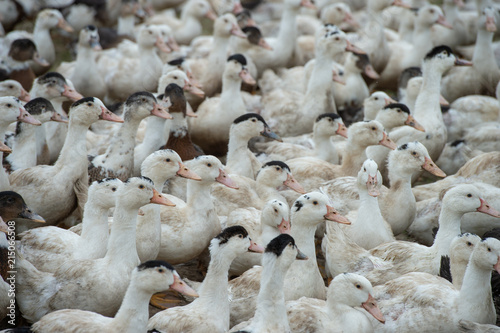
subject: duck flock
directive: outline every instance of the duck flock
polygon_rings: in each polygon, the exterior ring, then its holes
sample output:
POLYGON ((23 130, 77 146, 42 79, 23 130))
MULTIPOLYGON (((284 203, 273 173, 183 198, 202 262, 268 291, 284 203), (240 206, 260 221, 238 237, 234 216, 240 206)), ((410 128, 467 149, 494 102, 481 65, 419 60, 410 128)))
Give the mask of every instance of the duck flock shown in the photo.
POLYGON ((377 0, 228 0, 0 0, 0 154, 4 163, 0 173, 0 332, 54 333, 159 332, 165 333, 500 332, 500 172, 500 45, 495 40, 500 27, 500 4, 490 0, 466 1, 377 0))

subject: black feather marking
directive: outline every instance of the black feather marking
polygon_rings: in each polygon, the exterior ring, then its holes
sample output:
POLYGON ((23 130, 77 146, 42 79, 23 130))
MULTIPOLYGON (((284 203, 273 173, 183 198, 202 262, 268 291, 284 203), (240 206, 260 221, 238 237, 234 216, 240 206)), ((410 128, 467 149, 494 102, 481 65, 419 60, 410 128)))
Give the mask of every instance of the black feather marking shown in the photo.
POLYGON ((167 97, 175 95, 184 95, 183 89, 178 85, 174 83, 170 83, 165 89, 163 97, 167 96, 167 97))
POLYGON ((137 266, 138 271, 141 271, 149 268, 164 267, 172 271, 174 271, 175 270, 173 266, 166 262, 162 260, 149 260, 137 266))
POLYGON ((302 202, 300 200, 296 200, 294 204, 294 208, 295 206, 296 208, 295 212, 297 212, 304 206, 302 202))
POLYGON ((263 165, 262 168, 270 166, 279 166, 283 169, 290 171, 290 170, 289 166, 285 163, 281 161, 270 161, 263 165))
POLYGON ((280 234, 280 235, 271 240, 266 247, 265 252, 268 253, 273 253, 278 257, 280 256, 287 245, 291 243, 295 246, 295 242, 292 236, 291 236, 287 234, 280 234))
POLYGON ((439 54, 444 51, 446 51, 448 55, 453 54, 453 53, 452 49, 448 46, 444 45, 434 47, 430 52, 428 52, 424 59, 426 60, 432 58, 438 54, 439 54))
POLYGON ((422 72, 420 67, 409 67, 402 71, 399 77, 398 86, 400 88, 406 88, 409 80, 414 77, 417 77, 422 76, 422 72))
POLYGON ((72 108, 76 107, 87 102, 95 102, 94 97, 85 97, 75 102, 71 105, 71 109, 72 108))
POLYGON ((247 65, 247 61, 245 57, 241 54, 234 54, 229 57, 228 57, 227 61, 235 60, 241 64, 241 65, 245 66, 247 65))
POLYGON ((316 122, 318 122, 323 119, 326 118, 332 118, 330 119, 335 120, 341 118, 338 114, 334 113, 323 113, 316 118, 316 122))
POLYGON ((408 144, 405 143, 405 144, 399 146, 398 149, 399 150, 406 150, 408 148, 408 144))
POLYGON ((43 83, 50 81, 50 79, 55 79, 62 82, 63 84, 66 83, 65 77, 59 73, 57 72, 49 72, 38 78, 38 82, 43 83))
POLYGON ((179 66, 183 64, 181 63, 183 63, 185 59, 184 57, 180 57, 180 58, 175 59, 168 62, 169 65, 174 66, 179 66))
POLYGON ((34 115, 38 115, 42 113, 42 109, 45 112, 54 112, 55 110, 53 106, 50 101, 44 98, 40 97, 39 97, 29 101, 24 107, 30 114, 34 115), (45 107, 45 109, 42 108, 45 107))
POLYGON ((218 235, 215 238, 220 240, 218 244, 223 244, 227 242, 231 238, 238 235, 242 235, 243 237, 247 237, 248 233, 244 227, 237 225, 236 226, 232 226, 225 229, 218 235))
POLYGON ((384 111, 386 109, 393 109, 398 108, 402 110, 404 112, 408 114, 410 114, 410 111, 406 105, 401 103, 392 103, 383 107, 384 111))
POLYGON ((444 278, 450 282, 452 282, 452 277, 450 267, 450 257, 448 256, 441 256, 440 269, 439 276, 443 278, 444 278))
POLYGON ((86 29, 90 31, 94 31, 98 29, 93 25, 89 25, 85 27, 87 28, 86 29))
POLYGON ((260 115, 256 113, 246 113, 236 118, 233 122, 235 124, 248 120, 252 118, 256 118, 260 121, 263 122, 266 127, 268 127, 268 126, 263 117, 260 115))
POLYGON ((98 184, 105 182, 112 181, 118 179, 118 178, 107 177, 107 178, 102 179, 97 181, 98 184))
POLYGON ((155 99, 154 95, 149 92, 145 91, 140 91, 142 92, 138 92, 134 93, 128 97, 125 103, 126 106, 130 106, 133 103, 139 100, 140 98, 145 97, 149 99, 152 99, 155 103, 156 101, 156 97, 155 99))
POLYGON ((460 140, 456 140, 451 143, 450 146, 455 147, 459 145, 461 143, 465 143, 465 140, 461 139, 460 140))

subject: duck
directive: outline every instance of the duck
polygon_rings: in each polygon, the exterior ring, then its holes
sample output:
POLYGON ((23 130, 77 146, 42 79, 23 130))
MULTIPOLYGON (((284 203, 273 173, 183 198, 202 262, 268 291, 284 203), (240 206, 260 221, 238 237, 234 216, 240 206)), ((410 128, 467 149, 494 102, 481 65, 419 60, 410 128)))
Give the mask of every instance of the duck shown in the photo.
POLYGON ((446 46, 436 46, 425 57, 422 64, 423 76, 423 81, 421 91, 417 98, 413 115, 418 122, 425 128, 425 132, 417 131, 406 126, 392 131, 391 138, 400 145, 412 141, 418 141, 425 145, 429 153, 430 157, 433 161, 437 160, 442 151, 447 140, 447 134, 443 119, 439 102, 439 95, 441 78, 444 72, 450 69, 455 65, 468 65, 471 63, 463 61, 455 56, 450 48, 446 46))
MULTIPOLYGON (((0 141, 3 142, 5 138, 5 134, 9 125, 16 121, 24 122, 33 125, 39 126, 41 123, 30 115, 18 99, 14 97, 10 96, 0 97, 0 111, 2 115, 2 119, 0 122, 0 141)), ((0 169, 0 189, 5 190, 10 190, 10 182, 6 171, 2 166, 0 169)), ((3 157, 3 152, 0 152, 0 157, 3 157)))
POLYGON ((465 213, 478 211, 496 217, 500 217, 500 213, 494 209, 482 198, 478 188, 473 185, 467 184, 462 184, 448 190, 443 198, 443 204, 439 219, 439 229, 436 235, 433 245, 429 247, 412 242, 400 241, 388 242, 371 249, 371 254, 385 260, 390 260, 396 263, 403 263, 399 268, 401 272, 407 273, 413 271, 424 272, 436 275, 439 273, 440 261, 442 255, 449 255, 450 244, 454 237, 461 234, 460 225, 460 220, 465 213))
POLYGON ((171 195, 165 196, 177 204, 177 208, 161 209, 161 246, 157 259, 166 260, 175 264, 185 262, 198 256, 209 244, 211 239, 221 231, 221 225, 210 194, 211 185, 217 182, 237 190, 237 186, 227 174, 220 160, 211 155, 202 155, 185 164, 200 177, 201 181, 188 180, 186 198, 185 202, 171 195), (183 229, 181 233, 176 231, 183 229))
MULTIPOLYGON (((294 203, 291 209, 291 235, 295 240, 296 244, 304 254, 311 258, 315 258, 315 249, 314 236, 317 226, 326 220, 346 224, 350 223, 346 218, 338 213, 329 203, 328 196, 319 192, 310 192, 299 197, 294 203)), ((326 289, 316 261, 311 259, 304 261, 295 261, 287 272, 284 284, 285 300, 294 300, 303 296, 324 299, 326 295, 326 289)), ((262 273, 262 267, 254 267, 235 279, 231 280, 229 284, 232 296, 231 309, 231 327, 251 318, 255 310, 260 278, 262 273)))
POLYGON ((356 176, 358 170, 366 158, 365 150, 367 146, 380 144, 392 150, 397 148, 393 141, 389 139, 381 124, 375 120, 367 122, 360 122, 352 124, 348 129, 348 136, 346 150, 342 160, 342 165, 335 165, 317 158, 309 157, 300 157, 286 161, 299 182, 308 190, 319 187, 322 183, 335 178, 345 176, 356 176))
POLYGON ((478 32, 474 55, 472 58, 472 67, 453 68, 443 79, 441 83, 441 90, 443 95, 448 101, 453 102, 458 98, 463 96, 477 94, 494 96, 498 82, 500 81, 500 69, 497 65, 492 47, 492 42, 493 36, 497 28, 495 24, 496 21, 493 7, 487 7, 482 10, 482 14, 478 21, 478 32), (457 84, 457 81, 471 83, 469 84, 457 84))
POLYGON ((164 145, 159 149, 172 149, 176 151, 183 160, 190 160, 204 154, 202 150, 191 141, 188 125, 186 117, 188 116, 186 99, 182 88, 174 83, 170 83, 165 89, 163 98, 169 106, 169 111, 171 114, 173 119, 169 125, 169 135, 164 145))
MULTIPOLYGON (((85 141, 85 135, 90 125, 100 119, 118 122, 123 122, 121 118, 111 113, 98 98, 86 97, 72 104, 70 111, 68 134, 59 158, 53 166, 38 165, 33 167, 14 171, 9 176, 11 188, 22 195, 30 205, 44 217, 49 225, 56 225, 74 212, 80 217, 86 197, 88 182, 87 166, 88 162, 85 141)), ((18 224, 18 233, 22 226, 18 224)))
POLYGON ((127 332, 138 332, 145 331, 149 315, 148 310, 149 300, 154 293, 170 289, 185 295, 195 297, 199 295, 185 283, 171 265, 163 261, 150 260, 143 263, 138 266, 132 271, 129 285, 127 289, 119 310, 113 318, 103 316, 94 312, 71 309, 61 310, 55 311, 44 316, 32 326, 31 330, 38 333, 59 331, 64 332, 90 331, 109 332, 116 330, 127 332))
POLYGON ((213 188, 211 193, 214 198, 218 216, 229 216, 232 211, 238 208, 243 208, 252 207, 259 210, 263 209, 267 201, 275 199, 286 201, 288 196, 281 190, 289 189, 298 194, 305 194, 304 188, 296 181, 287 164, 281 161, 271 161, 264 164, 258 174, 255 181, 248 177, 231 174, 231 178, 238 188, 238 195, 235 195, 234 190, 218 184, 213 188))
POLYGON ((262 165, 248 148, 248 144, 249 140, 256 136, 262 136, 280 142, 281 138, 273 132, 270 129, 263 117, 255 113, 247 113, 236 118, 233 122, 230 128, 229 135, 228 153, 226 159, 226 166, 231 174, 232 173, 247 177, 254 180, 262 165))
POLYGON ((299 250, 295 243, 293 237, 287 234, 282 234, 272 239, 267 245, 266 249, 262 257, 262 280, 257 298, 257 305, 256 312, 253 318, 232 328, 229 332, 245 332, 249 333, 256 332, 268 333, 275 332, 290 332, 286 310, 284 293, 283 289, 284 281, 287 272, 294 260, 306 260, 309 258, 299 250))
POLYGON ((37 270, 31 263, 20 256, 16 256, 16 262, 19 273, 18 278, 17 301, 24 318, 31 322, 36 322, 49 312, 64 309, 77 309, 96 312, 104 316, 112 317, 117 313, 130 281, 132 271, 140 263, 135 244, 136 234, 137 214, 140 207, 148 203, 167 205, 172 204, 155 190, 151 180, 144 177, 134 177, 127 180, 117 194, 114 225, 108 241, 108 248, 106 254, 103 258, 95 259, 67 261, 53 273, 42 272, 37 270), (74 294, 75 289, 86 291, 84 293, 74 294), (33 281, 44 281, 38 284, 33 281), (34 302, 38 305, 33 306, 34 302))
POLYGON ((452 25, 453 29, 448 29, 445 27, 437 25, 438 26, 433 27, 432 35, 433 45, 439 45, 446 44, 453 49, 460 45, 468 45, 467 40, 468 38, 466 28, 466 22, 460 17, 460 13, 459 9, 460 5, 457 1, 451 0, 443 1, 443 10, 445 15, 446 21, 452 25))
POLYGON ((491 293, 490 279, 492 270, 498 270, 498 263, 500 256, 500 241, 493 238, 488 238, 477 244, 471 255, 462 286, 459 290, 444 279, 428 274, 420 272, 413 272, 374 288, 374 296, 386 318, 386 322, 384 326, 376 324, 375 329, 382 332, 412 332, 416 330, 427 330, 454 331, 458 330, 458 322, 462 319, 468 320, 483 324, 493 324, 497 321, 491 293))
MULTIPOLYGON (((13 152, 6 156, 4 161, 4 165, 6 164, 10 171, 31 167, 37 165, 37 152, 36 127, 31 124, 20 121, 18 121, 16 125, 16 129, 12 144, 13 152)), ((46 99, 39 97, 33 99, 24 105, 27 112, 36 120, 41 124, 52 121, 67 123, 67 119, 59 115, 55 110, 51 103, 46 99)))
POLYGON ((104 257, 107 249, 108 235, 108 211, 115 206, 117 194, 123 183, 115 177, 94 182, 88 189, 88 199, 85 204, 80 234, 54 226, 49 226, 41 228, 34 228, 19 234, 20 240, 17 245, 17 249, 21 255, 40 271, 52 273, 56 272, 59 267, 67 261, 76 260, 96 259, 104 257))
POLYGON ((247 231, 242 226, 233 226, 225 229, 210 241, 210 250, 211 258, 206 277, 203 282, 198 291, 200 296, 194 301, 186 306, 170 308, 157 313, 149 319, 147 329, 160 332, 177 331, 206 332, 206 331, 223 333, 228 331, 230 327, 229 316, 230 304, 228 296, 228 271, 231 263, 237 255, 250 251, 263 253, 265 249, 250 239, 247 231), (204 324, 200 325, 194 318, 204 317, 204 324))
POLYGON ((364 121, 375 120, 379 110, 388 105, 392 103, 398 103, 398 102, 382 91, 375 91, 368 97, 363 101, 363 109, 364 121))
POLYGON ((297 300, 286 302, 286 310, 290 323, 291 332, 334 332, 339 330, 353 332, 368 332, 373 331, 373 327, 368 317, 368 314, 383 324, 385 321, 385 317, 373 297, 373 288, 369 280, 360 275, 352 273, 345 273, 336 276, 331 282, 328 288, 327 301, 303 297, 297 300), (367 312, 357 310, 360 307, 367 312))
MULTIPOLYGON (((249 233, 251 238, 260 244, 268 244, 272 239, 281 234, 290 234, 289 209, 288 203, 275 199, 267 201, 262 210, 258 210, 254 208, 238 208, 231 212, 227 217, 226 226, 239 225, 243 226, 249 233)), ((229 270, 230 276, 237 276, 256 265, 260 265, 262 256, 254 253, 246 253, 234 259, 229 270)))
POLYGON ((377 163, 371 159, 367 159, 363 164, 357 176, 357 187, 360 200, 358 211, 350 211, 345 217, 351 221, 351 225, 341 228, 356 244, 368 250, 386 242, 394 241, 395 239, 390 226, 383 217, 379 207, 377 198, 380 193, 380 189, 382 182, 382 177, 378 169, 377 163))
MULTIPOLYGON (((197 117, 193 119, 189 122, 191 136, 194 143, 198 144, 204 152, 219 155, 224 155, 226 151, 229 138, 229 130, 233 120, 247 112, 240 91, 241 83, 255 84, 255 80, 250 76, 246 67, 246 58, 240 54, 234 54, 227 58, 223 76, 223 90, 221 96, 205 100, 198 108, 196 113, 197 117)), ((205 85, 202 80, 202 84, 205 90, 205 85)))
POLYGON ((29 208, 22 197, 18 193, 11 191, 0 192, 0 255, 1 259, 0 272, 0 304, 2 307, 0 310, 0 319, 3 320, 9 311, 8 307, 11 302, 10 285, 7 281, 10 276, 8 272, 12 270, 8 265, 9 255, 9 241, 14 236, 13 231, 15 227, 15 220, 20 218, 27 219, 35 222, 44 223, 44 219, 29 208))
POLYGON ((134 158, 135 138, 137 130, 142 119, 152 115, 166 119, 171 119, 172 117, 157 101, 155 96, 148 92, 144 91, 135 93, 128 97, 124 107, 124 123, 113 137, 105 153, 93 158, 88 167, 89 181, 93 181, 103 179, 109 177, 118 178, 124 181, 130 177, 134 169, 134 158))
POLYGON ((14 80, 4 80, 0 82, 0 95, 1 97, 8 96, 13 96, 18 98, 22 101, 27 102, 30 100, 30 96, 29 92, 26 91, 18 81, 14 80))
MULTIPOLYGON (((337 113, 324 113, 317 117, 313 127, 312 140, 312 147, 286 141, 295 141, 298 137, 291 137, 283 138, 283 142, 260 142, 256 143, 257 149, 263 153, 266 161, 277 160, 288 160, 302 156, 313 156, 334 164, 339 164, 339 156, 332 138, 333 136, 338 135, 347 138, 347 128, 344 124, 342 119, 337 113)), ((258 158, 262 158, 259 154, 258 158)))

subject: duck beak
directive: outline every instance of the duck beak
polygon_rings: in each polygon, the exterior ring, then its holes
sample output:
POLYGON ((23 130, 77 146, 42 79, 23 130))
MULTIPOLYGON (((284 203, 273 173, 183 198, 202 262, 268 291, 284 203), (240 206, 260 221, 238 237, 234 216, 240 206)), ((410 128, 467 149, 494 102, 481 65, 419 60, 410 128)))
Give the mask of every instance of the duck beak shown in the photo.
POLYGON ((381 194, 380 193, 379 189, 377 187, 378 183, 377 179, 377 175, 373 176, 369 175, 366 184, 368 190, 368 194, 373 197, 376 197, 381 194))
POLYGON ((203 16, 213 21, 215 21, 217 18, 217 16, 214 11, 210 8, 206 14, 203 16))
POLYGON ((166 111, 164 107, 157 103, 154 103, 154 107, 152 111, 151 110, 151 115, 157 116, 157 117, 165 119, 173 119, 173 117, 166 111))
POLYGON ((401 0, 394 0, 392 4, 394 6, 396 6, 409 9, 412 7, 409 4, 405 3, 401 0))
POLYGON ((203 89, 203 87, 201 83, 195 78, 191 71, 187 70, 186 69, 186 74, 188 77, 191 83, 192 84, 200 89, 203 89))
POLYGON ((327 220, 333 221, 338 223, 350 225, 351 223, 347 218, 339 214, 337 210, 334 208, 328 205, 326 205, 327 209, 327 214, 324 215, 324 218, 327 220))
POLYGON ((282 218, 282 220, 280 224, 278 225, 278 229, 282 235, 284 233, 286 234, 290 234, 290 230, 291 226, 290 227, 290 222, 284 218, 282 218))
POLYGON ((366 302, 362 303, 362 307, 381 323, 385 323, 385 318, 383 314, 380 309, 379 309, 375 300, 371 294, 369 294, 369 296, 366 302))
POLYGON ((153 196, 150 200, 150 203, 161 204, 161 205, 170 206, 176 206, 175 204, 161 194, 155 189, 153 187, 153 196))
POLYGON ((63 116, 58 113, 54 111, 50 119, 52 121, 64 123, 68 123, 69 122, 67 117, 63 116))
POLYGON ((346 83, 336 70, 333 70, 332 73, 332 81, 336 82, 340 84, 345 85, 346 83))
POLYGON ((30 94, 23 88, 21 88, 21 96, 20 94, 19 99, 25 102, 29 102, 30 100, 30 94))
POLYGON ((358 47, 352 44, 346 38, 346 41, 347 45, 345 50, 348 51, 360 54, 366 54, 366 52, 358 47))
POLYGON ((240 27, 238 25, 234 24, 233 23, 232 28, 230 31, 231 34, 241 38, 247 38, 246 34, 244 34, 240 27))
POLYGON ((38 52, 35 52, 32 59, 34 61, 41 66, 45 67, 50 66, 50 63, 46 60, 40 56, 38 52))
POLYGON ((12 149, 5 144, 6 143, 0 142, 0 152, 9 153, 13 152, 12 151, 12 149))
POLYGON ((489 32, 496 32, 497 30, 495 19, 494 17, 487 16, 486 19, 486 30, 489 32))
POLYGON ((453 26, 447 21, 443 15, 439 15, 438 19, 437 19, 436 23, 441 25, 449 29, 453 29, 453 26))
POLYGON ((251 85, 255 85, 256 81, 255 80, 248 71, 248 69, 244 67, 241 71, 240 70, 239 76, 245 83, 251 85))
POLYGON ((186 112, 186 116, 189 117, 196 118, 199 116, 195 113, 194 113, 190 105, 188 104, 187 103, 186 112))
POLYGON ((389 97, 390 98, 384 98, 385 103, 385 107, 386 106, 393 103, 398 103, 397 101, 389 97))
POLYGON ((343 21, 355 28, 359 28, 360 26, 360 25, 354 18, 351 14, 346 12, 345 15, 344 19, 343 21))
POLYGON ((100 119, 114 122, 123 123, 124 121, 122 118, 116 115, 106 108, 102 106, 101 105, 101 109, 102 111, 100 117, 99 116, 100 119))
POLYGON ((473 66, 473 63, 470 61, 469 61, 462 59, 456 58, 455 63, 456 66, 473 66))
POLYGON ((412 115, 408 115, 408 117, 404 124, 414 128, 417 130, 424 132, 425 132, 425 130, 423 126, 418 123, 412 115))
POLYGON ((446 177, 446 175, 429 157, 425 157, 425 161, 422 167, 425 170, 436 176, 441 177, 446 177))
POLYGON ((439 100, 440 105, 443 106, 448 106, 451 104, 443 97, 445 96, 440 95, 439 100))
POLYGON ((230 188, 237 189, 239 189, 239 187, 228 175, 223 169, 219 169, 219 175, 215 180, 220 183, 230 188))
POLYGON ((283 142, 282 141, 281 137, 277 135, 277 134, 272 131, 271 131, 269 127, 265 126, 264 130, 261 132, 260 133, 261 136, 267 137, 274 140, 281 142, 283 142))
POLYGON ((81 94, 67 85, 65 83, 64 88, 64 90, 62 94, 62 96, 64 96, 72 100, 73 101, 77 101, 83 98, 84 98, 81 94))
POLYGON ((25 108, 21 106, 19 109, 20 113, 18 117, 17 116, 18 121, 24 122, 30 124, 37 126, 41 126, 41 122, 33 117, 32 115, 27 112, 25 108))
POLYGON ((158 35, 156 40, 155 45, 159 50, 165 53, 169 53, 173 51, 167 46, 167 45, 160 35, 158 35))
POLYGON ((318 8, 309 0, 301 0, 300 6, 307 8, 309 8, 315 10, 318 8))
POLYGON ((249 252, 263 253, 265 250, 264 248, 256 243, 250 239, 250 245, 248 249, 249 252))
POLYGON ((307 260, 308 258, 308 256, 306 255, 297 248, 297 251, 296 260, 307 260))
POLYGON ((45 223, 45 219, 39 215, 33 212, 25 205, 24 204, 22 212, 17 215, 21 218, 27 219, 33 222, 44 223, 45 223))
POLYGON ((368 64, 364 69, 364 73, 370 78, 374 79, 378 79, 380 77, 378 73, 376 72, 371 64, 368 64))
POLYGON ((6 234, 8 234, 9 231, 8 228, 7 224, 5 223, 1 217, 0 218, 0 232, 2 232, 6 234))
POLYGON ((484 199, 480 198, 481 205, 477 208, 477 212, 481 212, 492 216, 498 218, 500 218, 500 212, 490 206, 484 199))
POLYGON ((385 131, 384 130, 382 140, 379 141, 379 144, 388 148, 394 150, 397 148, 396 144, 388 137, 385 131))
POLYGON ((243 7, 240 1, 235 1, 232 12, 235 16, 236 15, 243 11, 243 7))
POLYGON ((171 286, 170 284, 170 289, 174 290, 184 295, 192 297, 199 297, 199 295, 195 290, 190 287, 179 277, 175 274, 174 275, 174 282, 171 286))
POLYGON ((67 21, 66 21, 62 18, 60 18, 58 22, 57 27, 62 29, 67 32, 71 33, 74 32, 74 29, 69 25, 67 21))
POLYGON ((171 37, 168 39, 167 46, 170 48, 174 51, 179 51, 179 46, 177 42, 174 37, 171 37))
POLYGON ((348 138, 348 133, 346 125, 342 123, 339 123, 338 127, 338 131, 337 129, 336 134, 337 134, 343 137, 348 138))
POLYGON ((183 163, 179 162, 179 169, 176 174, 178 176, 185 178, 194 180, 201 181, 201 177, 198 175, 193 171, 186 167, 183 163))
POLYGON ((189 92, 201 98, 204 98, 205 96, 204 92, 190 81, 188 80, 186 80, 183 89, 184 91, 189 92))
POLYGON ((272 51, 273 49, 266 41, 264 38, 260 38, 260 39, 257 45, 265 49, 272 51))
POLYGON ((494 268, 500 275, 500 258, 499 256, 497 262, 494 266, 494 268))
POLYGON ((283 182, 283 186, 284 185, 296 192, 301 194, 305 194, 306 192, 300 183, 297 182, 291 173, 288 173, 287 175, 287 179, 283 182))

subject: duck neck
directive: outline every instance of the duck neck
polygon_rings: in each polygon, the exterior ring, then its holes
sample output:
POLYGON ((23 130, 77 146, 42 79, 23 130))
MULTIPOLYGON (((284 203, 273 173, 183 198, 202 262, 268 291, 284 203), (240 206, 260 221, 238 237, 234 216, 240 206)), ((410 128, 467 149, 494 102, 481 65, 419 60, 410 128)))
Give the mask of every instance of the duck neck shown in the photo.
POLYGON ((113 160, 113 162, 120 163, 125 159, 130 159, 133 161, 133 153, 135 145, 135 139, 140 123, 142 119, 138 119, 135 117, 129 117, 121 126, 108 147, 106 152, 107 158, 109 161, 113 160), (127 154, 130 149, 132 154, 127 154))
POLYGON ((488 75, 492 71, 497 72, 499 71, 498 66, 496 62, 494 52, 492 46, 492 42, 494 34, 493 32, 489 32, 483 29, 478 29, 476 44, 472 60, 474 68, 482 74, 488 75))
POLYGON ((307 87, 307 91, 302 104, 301 107, 303 117, 303 121, 306 121, 312 125, 319 114, 329 112, 337 113, 334 101, 332 83, 331 85, 332 65, 333 62, 330 56, 324 55, 319 55, 316 59, 313 71, 307 87))
POLYGON ((307 224, 302 223, 296 219, 292 219, 292 224, 293 226, 291 230, 292 235, 298 248, 305 254, 310 258, 315 258, 315 243, 314 243, 316 227, 317 225, 312 226, 307 224))
POLYGON ((491 270, 482 268, 478 266, 474 259, 474 254, 472 254, 464 276, 462 286, 460 289, 458 300, 458 313, 465 315, 467 320, 471 313, 480 313, 484 316, 488 317, 488 312, 495 311, 492 299, 491 278, 491 270))
POLYGON ((146 329, 149 317, 149 303, 152 293, 146 292, 136 285, 136 281, 131 280, 119 310, 112 321, 113 322, 112 326, 118 331, 125 333, 133 333, 146 331, 146 329))
POLYGON ((459 19, 459 13, 458 8, 453 2, 449 2, 445 1, 443 4, 443 8, 446 20, 451 23, 453 24, 455 21, 455 20, 459 19))
POLYGON ((442 75, 441 71, 437 70, 429 63, 424 62, 423 66, 423 80, 421 88, 415 103, 414 116, 421 122, 425 122, 427 117, 438 117, 442 119, 441 111, 439 107, 440 89, 442 75), (436 108, 440 112, 436 115, 436 108))
POLYGON ((379 231, 384 230, 384 220, 381 213, 377 197, 373 197, 368 194, 366 188, 362 189, 358 189, 360 200, 360 205, 359 207, 357 221, 364 221, 369 222, 363 224, 368 229, 379 231))
POLYGON ((114 222, 111 228, 108 244, 108 250, 105 257, 110 263, 115 262, 119 262, 120 265, 129 264, 138 265, 140 262, 137 252, 136 245, 136 232, 138 208, 131 207, 124 204, 123 205, 118 198, 115 210, 114 222))
MULTIPOLYGON (((3 191, 10 190, 10 184, 7 173, 3 167, 0 167, 0 190, 3 191)), ((0 124, 0 139, 1 139, 3 143, 5 139, 5 133, 7 129, 9 124, 1 123, 0 124)), ((3 152, 0 152, 0 160, 3 159, 3 152)))
POLYGON ((33 125, 22 123, 18 123, 19 129, 14 138, 14 142, 12 147, 12 151, 7 158, 11 165, 13 170, 21 169, 31 167, 37 165, 37 144, 36 140, 35 135, 37 128, 33 125))
POLYGON ((412 53, 415 58, 414 64, 420 64, 422 60, 428 51, 433 48, 431 32, 431 27, 425 24, 419 23, 417 18, 415 25, 413 35, 413 43, 414 47, 412 53))
POLYGON ((161 73, 162 69, 162 62, 157 53, 155 47, 151 47, 139 46, 140 56, 140 73, 146 73, 150 76, 157 73, 161 73))
POLYGON ((291 55, 295 47, 297 34, 296 17, 300 9, 286 6, 283 12, 280 24, 279 32, 276 40, 277 44, 275 50, 281 54, 277 56, 284 56, 291 55))
POLYGON ((205 217, 205 212, 209 210, 213 210, 214 206, 210 192, 211 184, 214 182, 203 180, 199 181, 189 180, 188 179, 186 196, 187 200, 187 205, 190 207, 196 207, 196 211, 204 215, 205 217))
POLYGON ((234 103, 234 99, 241 99, 241 91, 240 93, 242 83, 241 79, 235 79, 230 75, 224 75, 222 81, 222 90, 220 103, 234 103))
POLYGON ((59 157, 55 163, 55 167, 60 168, 67 166, 71 167, 74 171, 74 166, 80 166, 86 173, 88 161, 87 158, 86 135, 89 125, 80 124, 70 119, 69 125, 65 141, 60 153, 59 157))
POLYGON ((108 213, 109 209, 101 206, 96 198, 90 196, 85 204, 82 222, 82 226, 81 239, 85 245, 83 250, 92 252, 98 248, 102 248, 107 243, 109 231, 108 220, 108 213))
POLYGON ((248 148, 248 142, 251 138, 241 136, 236 133, 230 133, 230 137, 228 145, 228 151, 226 161, 228 161, 226 164, 230 161, 237 162, 240 157, 245 156, 242 154, 246 154, 248 148))
POLYGON ((42 57, 50 63, 53 63, 55 60, 55 51, 53 42, 50 35, 50 30, 42 24, 36 21, 33 33, 33 39, 36 45, 38 51, 41 57, 42 57))
POLYGON ((330 135, 319 135, 313 132, 313 140, 315 145, 314 147, 315 155, 319 158, 334 164, 338 164, 339 160, 338 159, 338 155, 334 144, 330 135))
POLYGON ((453 253, 450 253, 450 270, 452 278, 452 282, 456 289, 460 289, 463 283, 463 281, 465 274, 466 268, 468 264, 468 259, 466 260, 459 259, 454 257, 453 253))
POLYGON ((155 117, 150 117, 147 121, 147 125, 144 138, 142 144, 153 147, 161 146, 161 143, 165 142, 165 133, 164 129, 166 121, 166 119, 155 117))
POLYGON ((284 325, 288 326, 288 321, 286 311, 284 289, 284 280, 287 273, 278 266, 277 259, 273 254, 264 254, 264 256, 271 255, 275 258, 263 258, 263 262, 264 262, 261 276, 260 289, 257 299, 257 306, 253 322, 257 324, 260 327, 269 327, 272 325, 281 324, 280 327, 284 325))
POLYGON ((434 243, 431 247, 436 254, 440 261, 441 256, 450 256, 449 252, 451 243, 453 239, 457 236, 461 234, 460 222, 462 217, 465 214, 462 212, 458 212, 450 207, 444 204, 441 209, 439 217, 439 228, 435 237, 434 243))
POLYGON ((171 114, 173 118, 171 122, 170 131, 170 136, 176 137, 177 138, 181 138, 187 135, 188 131, 188 127, 186 117, 184 113, 180 112, 172 112, 171 114))
POLYGON ((267 244, 273 239, 278 236, 279 236, 280 233, 277 228, 270 225, 261 220, 261 229, 260 227, 261 234, 261 238, 260 240, 262 244, 267 244))
POLYGON ((133 15, 129 15, 125 16, 119 16, 118 21, 117 32, 119 36, 127 35, 128 36, 134 36, 135 16, 133 15))
POLYGON ((366 146, 362 146, 351 140, 351 137, 349 137, 347 146, 348 148, 344 155, 341 167, 342 174, 346 176, 356 176, 352 173, 357 171, 358 166, 362 164, 365 159, 366 161, 366 146))

